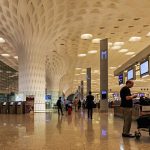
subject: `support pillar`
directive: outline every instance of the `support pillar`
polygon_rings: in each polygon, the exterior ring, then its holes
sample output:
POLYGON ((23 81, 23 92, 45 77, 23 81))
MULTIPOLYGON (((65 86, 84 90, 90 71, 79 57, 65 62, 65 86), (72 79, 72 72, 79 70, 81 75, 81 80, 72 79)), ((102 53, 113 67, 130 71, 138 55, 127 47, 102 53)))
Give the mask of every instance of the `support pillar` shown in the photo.
POLYGON ((81 101, 83 101, 83 97, 84 97, 83 93, 84 89, 83 80, 81 82, 81 101))
POLYGON ((19 93, 23 95, 23 100, 26 100, 26 96, 32 95, 34 98, 34 112, 45 112, 45 55, 43 51, 42 50, 38 50, 34 48, 35 49, 30 49, 20 50, 19 53, 19 93))
POLYGON ((100 104, 100 111, 103 112, 108 112, 108 39, 104 39, 100 41, 100 99, 101 97, 100 104))

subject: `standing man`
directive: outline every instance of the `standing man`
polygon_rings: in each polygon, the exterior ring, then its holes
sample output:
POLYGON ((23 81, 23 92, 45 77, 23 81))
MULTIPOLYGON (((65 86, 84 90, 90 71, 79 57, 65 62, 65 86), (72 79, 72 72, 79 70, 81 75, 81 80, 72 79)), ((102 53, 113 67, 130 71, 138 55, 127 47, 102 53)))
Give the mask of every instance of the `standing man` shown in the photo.
POLYGON ((131 93, 130 88, 132 88, 134 84, 134 82, 130 80, 129 79, 126 83, 126 87, 125 85, 120 91, 121 103, 121 107, 123 107, 123 114, 124 120, 123 131, 122 136, 125 137, 131 137, 131 138, 135 136, 131 134, 130 135, 130 131, 132 120, 132 112, 133 102, 133 98, 135 98, 138 96, 136 95, 132 95, 131 97, 131 93))
POLYGON ((86 98, 86 104, 88 111, 88 118, 91 118, 92 120, 93 108, 93 103, 94 105, 93 99, 94 101, 94 96, 93 96, 91 91, 89 91, 89 94, 86 98))
POLYGON ((60 115, 60 111, 61 111, 61 115, 63 115, 62 106, 61 97, 59 97, 59 99, 57 101, 58 113, 58 115, 60 115))

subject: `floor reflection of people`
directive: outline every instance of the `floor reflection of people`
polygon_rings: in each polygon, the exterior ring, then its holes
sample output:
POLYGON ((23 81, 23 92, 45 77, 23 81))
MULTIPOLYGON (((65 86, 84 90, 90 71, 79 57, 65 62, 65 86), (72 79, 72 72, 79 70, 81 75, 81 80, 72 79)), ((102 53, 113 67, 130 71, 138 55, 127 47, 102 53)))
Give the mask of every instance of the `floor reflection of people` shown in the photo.
POLYGON ((72 115, 68 115, 67 117, 68 121, 68 125, 71 124, 72 120, 72 115))
MULTIPOLYGON (((120 144, 120 150, 121 150, 122 147, 122 150, 131 150, 131 146, 130 141, 128 138, 123 138, 123 142, 124 143, 120 144)), ((132 146, 133 148, 133 145, 132 146)))
POLYGON ((90 143, 92 143, 94 139, 94 133, 93 124, 91 120, 88 120, 87 125, 87 129, 85 133, 86 133, 87 142, 90 143))
POLYGON ((61 127, 62 123, 62 116, 58 115, 58 117, 57 128, 60 134, 61 134, 61 133, 62 125, 61 127))

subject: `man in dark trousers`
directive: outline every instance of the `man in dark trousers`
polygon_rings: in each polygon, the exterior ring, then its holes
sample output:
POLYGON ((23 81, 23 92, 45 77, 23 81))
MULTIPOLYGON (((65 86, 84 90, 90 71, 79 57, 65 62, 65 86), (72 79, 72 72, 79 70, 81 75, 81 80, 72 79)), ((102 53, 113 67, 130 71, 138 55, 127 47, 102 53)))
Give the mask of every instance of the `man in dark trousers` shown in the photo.
POLYGON ((62 107, 61 98, 60 96, 59 99, 57 101, 58 113, 58 115, 60 115, 60 111, 61 111, 61 115, 63 115, 62 107))
POLYGON ((134 82, 130 80, 129 79, 126 83, 126 87, 125 85, 120 91, 121 102, 121 106, 123 109, 123 114, 124 120, 123 131, 122 136, 125 137, 131 137, 131 138, 135 136, 131 134, 130 135, 130 131, 132 120, 132 110, 133 102, 133 98, 135 98, 138 96, 136 95, 131 95, 130 87, 131 88, 132 88, 134 84, 134 82))
POLYGON ((88 111, 88 118, 91 118, 92 119, 93 110, 93 106, 94 102, 93 103, 94 97, 94 96, 90 94, 92 94, 90 90, 89 93, 89 94, 86 98, 86 104, 88 111))

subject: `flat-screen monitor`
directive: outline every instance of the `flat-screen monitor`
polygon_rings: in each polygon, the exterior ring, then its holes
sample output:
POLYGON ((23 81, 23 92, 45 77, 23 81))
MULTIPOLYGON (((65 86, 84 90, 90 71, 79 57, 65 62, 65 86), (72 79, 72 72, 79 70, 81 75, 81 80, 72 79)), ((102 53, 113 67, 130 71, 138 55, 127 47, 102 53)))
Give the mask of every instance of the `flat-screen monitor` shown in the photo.
POLYGON ((134 78, 134 71, 135 70, 132 69, 128 70, 127 75, 127 80, 133 80, 134 78))
POLYGON ((47 100, 51 100, 51 95, 45 95, 45 99, 47 100))
POLYGON ((118 77, 119 85, 123 84, 123 74, 120 74, 118 77))
POLYGON ((149 61, 148 60, 143 62, 140 64, 140 76, 143 76, 149 73, 149 61))
POLYGON ((144 97, 145 95, 145 93, 139 93, 139 97, 144 97))
POLYGON ((102 90, 101 93, 101 98, 103 99, 107 99, 107 91, 106 90, 102 90))

